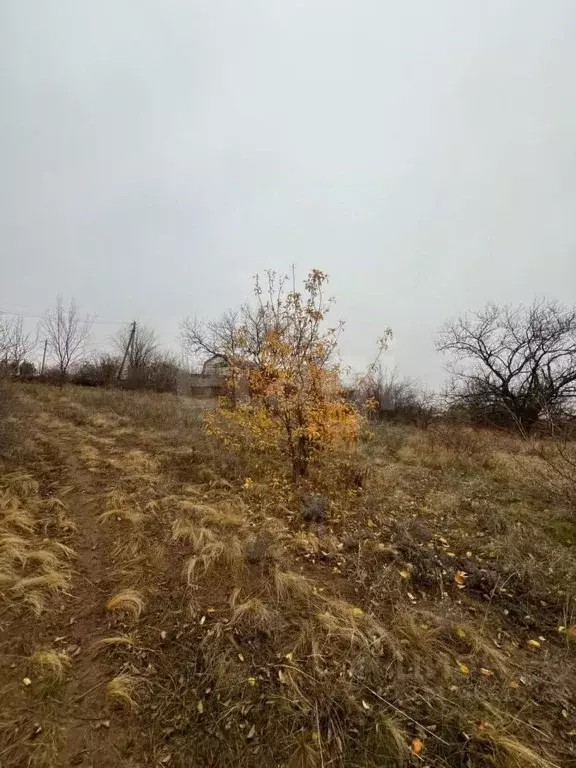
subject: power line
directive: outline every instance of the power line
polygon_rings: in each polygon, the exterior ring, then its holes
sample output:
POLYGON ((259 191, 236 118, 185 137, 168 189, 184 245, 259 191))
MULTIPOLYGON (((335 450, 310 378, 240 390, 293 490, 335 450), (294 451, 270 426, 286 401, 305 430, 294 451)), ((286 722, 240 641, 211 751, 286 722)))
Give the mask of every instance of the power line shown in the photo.
MULTIPOLYGON (((97 318, 85 320, 79 320, 79 322, 84 324, 109 325, 128 325, 128 321, 111 321, 97 318)), ((40 315, 26 314, 4 310, 0 310, 0 315, 9 315, 19 317, 25 319, 37 319, 41 320, 44 319, 45 315, 40 315)))

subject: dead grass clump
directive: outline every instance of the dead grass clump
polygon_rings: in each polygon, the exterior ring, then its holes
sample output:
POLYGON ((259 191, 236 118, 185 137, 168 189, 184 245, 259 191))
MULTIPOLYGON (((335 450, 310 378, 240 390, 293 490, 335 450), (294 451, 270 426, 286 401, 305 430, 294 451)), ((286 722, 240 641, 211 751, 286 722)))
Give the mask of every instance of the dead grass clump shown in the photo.
POLYGON ((323 636, 323 642, 329 644, 332 653, 337 651, 349 659, 351 664, 368 669, 373 663, 380 664, 383 657, 393 661, 399 661, 403 658, 400 646, 391 633, 377 621, 368 615, 360 608, 343 601, 330 598, 323 598, 320 603, 321 609, 314 615, 313 622, 323 636))
POLYGON ((63 590, 67 588, 70 582, 70 574, 59 571, 51 570, 40 575, 23 577, 18 578, 13 584, 10 589, 10 595, 18 602, 20 602, 29 607, 36 616, 40 615, 44 608, 49 595, 63 590))
POLYGON ((223 529, 236 528, 241 528, 245 526, 246 522, 244 518, 226 507, 220 508, 212 506, 197 505, 197 511, 201 516, 201 521, 203 525, 211 525, 215 527, 223 529))
POLYGON ((482 724, 482 728, 472 737, 469 752, 472 759, 477 758, 487 760, 489 765, 498 768, 558 768, 558 766, 547 759, 539 755, 525 744, 510 735, 492 727, 488 724, 482 724))
POLYGON ((3 508, 1 513, 0 525, 4 526, 25 534, 32 534, 35 529, 35 520, 31 514, 18 506, 3 508))
POLYGON ((314 594, 314 584, 311 580, 300 574, 290 571, 284 571, 276 568, 273 573, 273 585, 277 601, 281 604, 285 604, 289 601, 302 602, 309 603, 314 594))
POLYGON ((66 654, 62 652, 49 649, 42 649, 33 653, 30 659, 30 663, 37 668, 41 676, 46 680, 52 683, 57 683, 62 681, 70 666, 70 660, 66 654))
POLYGON ((32 550, 21 545, 11 537, 5 537, 3 542, 0 546, 0 585, 7 590, 3 595, 10 605, 26 605, 37 617, 41 614, 50 596, 66 589, 70 582, 70 574, 61 564, 54 554, 45 550, 32 550), (31 570, 41 572, 34 575, 22 575, 31 570))
POLYGON ((244 544, 244 549, 246 560, 250 565, 268 568, 272 566, 281 557, 282 553, 280 542, 274 539, 271 533, 267 532, 263 532, 253 536, 249 536, 244 544))
POLYGON ((29 546, 28 541, 19 536, 7 533, 0 535, 0 582, 6 586, 14 584, 18 579, 22 568, 26 562, 28 556, 29 546))
POLYGON ((133 449, 127 451, 121 455, 121 458, 113 458, 108 461, 112 466, 127 475, 147 478, 158 474, 158 462, 149 454, 139 449, 133 449))
POLYGON ((439 423, 425 432, 415 430, 408 433, 404 443, 396 452, 396 458, 407 464, 417 465, 444 472, 475 468, 487 468, 491 465, 493 454, 493 440, 469 428, 443 424, 439 423))
POLYGON ((202 545, 198 546, 197 553, 186 561, 183 571, 187 582, 190 587, 202 576, 206 576, 209 572, 217 571, 219 578, 238 578, 246 569, 246 563, 243 544, 236 536, 228 539, 207 541, 202 545))
POLYGON ((465 621, 461 622, 447 621, 442 628, 442 635, 448 643, 460 650, 460 655, 466 654, 467 658, 475 660, 483 667, 498 671, 504 676, 510 674, 510 661, 502 651, 494 645, 493 638, 487 637, 484 631, 465 621))
POLYGON ((185 518, 177 518, 171 523, 172 534, 171 538, 173 542, 183 541, 192 544, 195 552, 200 553, 207 547, 216 542, 216 536, 210 529, 196 523, 185 518))
POLYGON ((139 686, 139 679, 130 675, 123 674, 115 677, 109 681, 106 687, 106 697, 114 704, 127 709, 135 709, 137 705, 136 696, 136 692, 139 686))
POLYGON ((364 745, 367 755, 380 765, 388 765, 402 768, 410 763, 410 737, 401 726, 397 719, 386 715, 376 716, 371 728, 366 731, 366 739, 364 745))
POLYGON ((302 735, 297 740, 297 745, 288 762, 287 768, 319 768, 323 762, 323 757, 319 750, 318 739, 315 731, 308 735, 302 735))
POLYGON ((133 647, 136 641, 132 635, 121 634, 118 635, 101 638, 95 642, 93 646, 95 650, 101 650, 106 648, 119 647, 133 647))
POLYGON ((135 525, 139 524, 143 519, 144 516, 139 503, 134 494, 127 494, 115 489, 106 494, 106 510, 98 516, 99 521, 104 522, 111 520, 123 521, 135 525))
POLYGON ((49 591, 55 591, 63 589, 68 586, 70 580, 69 576, 59 572, 54 571, 50 571, 41 575, 19 578, 12 588, 14 592, 21 594, 29 590, 45 589, 49 591))
POLYGON ((230 625, 238 630, 242 631, 261 632, 267 634, 271 633, 278 621, 278 617, 275 611, 271 610, 259 597, 250 597, 246 599, 241 599, 241 589, 237 588, 233 592, 230 599, 230 605, 232 613, 230 621, 230 625))
POLYGON ((4 475, 2 479, 2 485, 22 500, 37 496, 39 491, 39 483, 30 474, 21 472, 15 472, 4 475))
POLYGON ((52 551, 45 549, 38 550, 34 550, 28 553, 26 559, 25 564, 37 567, 41 570, 46 572, 55 571, 59 566, 60 562, 58 556, 52 551))
POLYGON ((76 554, 75 550, 60 541, 50 540, 49 543, 56 551, 60 553, 69 560, 75 558, 76 554))
POLYGON ((105 608, 109 612, 115 612, 122 613, 137 621, 144 609, 145 604, 142 594, 136 590, 131 588, 127 588, 119 592, 107 601, 105 608))
POLYGON ((297 551, 313 555, 318 553, 321 548, 320 538, 311 532, 305 531, 299 531, 291 538, 290 545, 297 551))

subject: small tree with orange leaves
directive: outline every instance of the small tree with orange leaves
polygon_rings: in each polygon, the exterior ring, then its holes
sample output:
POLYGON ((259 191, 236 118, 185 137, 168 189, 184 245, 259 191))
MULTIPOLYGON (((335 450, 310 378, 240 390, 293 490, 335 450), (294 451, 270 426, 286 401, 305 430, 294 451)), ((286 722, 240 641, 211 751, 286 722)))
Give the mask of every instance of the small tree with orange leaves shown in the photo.
POLYGON ((323 294, 328 276, 319 270, 313 270, 303 284, 303 291, 296 291, 294 279, 290 290, 287 278, 268 271, 264 287, 259 279, 255 280, 256 306, 244 308, 242 319, 235 331, 235 355, 229 358, 231 385, 234 391, 207 420, 207 431, 220 437, 229 447, 243 447, 248 440, 250 445, 268 452, 274 451, 289 460, 293 479, 305 476, 313 460, 333 445, 356 441, 360 424, 359 414, 345 397, 340 380, 340 371, 335 356, 338 338, 342 328, 341 322, 332 327, 326 326, 326 316, 334 301, 323 294), (245 393, 243 397, 237 396, 243 388, 245 393))

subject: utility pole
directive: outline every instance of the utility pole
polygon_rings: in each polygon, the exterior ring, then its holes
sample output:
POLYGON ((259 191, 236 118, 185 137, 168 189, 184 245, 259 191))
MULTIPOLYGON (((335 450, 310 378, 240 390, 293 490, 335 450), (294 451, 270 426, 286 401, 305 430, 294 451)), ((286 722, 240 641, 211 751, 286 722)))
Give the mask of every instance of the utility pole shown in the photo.
POLYGON ((122 361, 117 374, 117 380, 120 381, 127 358, 130 351, 133 347, 136 330, 136 321, 133 321, 131 329, 130 334, 123 357, 122 361))
POLYGON ((44 346, 40 376, 43 376, 45 367, 45 362, 46 358, 47 350, 48 339, 45 339, 44 346))

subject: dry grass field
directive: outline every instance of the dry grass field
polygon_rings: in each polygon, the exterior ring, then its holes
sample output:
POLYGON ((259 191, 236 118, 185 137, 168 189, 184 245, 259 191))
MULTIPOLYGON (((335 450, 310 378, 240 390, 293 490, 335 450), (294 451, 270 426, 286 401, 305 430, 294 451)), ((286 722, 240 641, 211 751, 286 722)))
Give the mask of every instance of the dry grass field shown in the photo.
POLYGON ((200 408, 175 396, 16 384, 2 394, 12 400, 0 437, 0 765, 4 767, 214 766, 508 768, 576 767, 576 513, 557 475, 532 446, 508 435, 437 425, 425 430, 383 425, 364 437, 356 455, 337 457, 312 479, 313 488, 294 487, 265 457, 224 455, 203 435, 200 408), (320 493, 328 505, 310 503, 311 492, 320 493))

